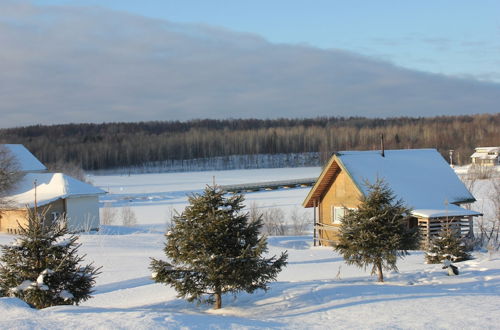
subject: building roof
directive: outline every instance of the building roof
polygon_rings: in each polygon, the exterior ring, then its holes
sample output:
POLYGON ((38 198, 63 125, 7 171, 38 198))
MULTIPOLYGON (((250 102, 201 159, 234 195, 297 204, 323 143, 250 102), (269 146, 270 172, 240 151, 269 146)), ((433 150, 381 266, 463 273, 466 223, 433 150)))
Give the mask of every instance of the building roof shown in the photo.
POLYGON ((480 213, 464 209, 452 204, 457 204, 476 201, 449 165, 435 149, 408 149, 404 150, 386 150, 383 158, 380 151, 344 151, 336 153, 325 168, 311 191, 304 202, 304 207, 312 207, 315 199, 320 198, 328 190, 338 171, 344 170, 353 181, 360 193, 367 195, 366 180, 372 183, 379 179, 383 179, 393 191, 397 197, 402 199, 407 205, 414 209, 414 214, 429 217, 448 216, 457 215, 479 215, 480 213))
POLYGON ((15 157, 19 164, 21 171, 26 172, 42 172, 47 170, 46 166, 41 163, 24 145, 20 144, 3 144, 3 146, 9 150, 11 154, 15 157))
POLYGON ((59 199, 72 198, 83 196, 92 196, 106 193, 105 191, 96 187, 73 178, 62 173, 27 173, 23 178, 11 192, 7 199, 13 203, 18 207, 22 207, 26 206, 33 207, 35 200, 35 181, 36 183, 36 193, 37 205, 42 206, 59 199))
POLYGON ((500 152, 500 147, 478 147, 474 149, 477 151, 475 152, 483 153, 492 152, 496 152, 496 153, 500 152))
POLYGON ((493 159, 493 160, 498 158, 498 154, 491 155, 486 152, 476 152, 471 155, 471 158, 488 159, 493 159))

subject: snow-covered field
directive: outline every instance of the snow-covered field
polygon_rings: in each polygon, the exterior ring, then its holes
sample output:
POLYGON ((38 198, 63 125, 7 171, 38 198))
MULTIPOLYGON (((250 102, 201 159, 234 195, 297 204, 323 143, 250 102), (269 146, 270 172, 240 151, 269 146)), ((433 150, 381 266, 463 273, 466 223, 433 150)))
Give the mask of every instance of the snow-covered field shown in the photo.
MULTIPOLYGON (((205 328, 223 329, 230 328, 291 328, 295 329, 370 328, 434 329, 439 328, 498 329, 500 322, 500 254, 474 253, 475 259, 458 264, 461 274, 450 278, 438 265, 425 265, 422 252, 415 252, 397 264, 401 271, 386 274, 386 283, 378 284, 368 271, 345 265, 341 257, 328 247, 313 247, 311 236, 269 237, 269 253, 275 254, 288 249, 289 263, 269 291, 223 297, 223 309, 212 311, 211 306, 191 304, 177 298, 174 289, 152 282, 148 268, 150 257, 163 258, 164 232, 172 209, 182 210, 187 201, 186 193, 202 190, 205 184, 212 184, 214 175, 217 185, 313 177, 320 173, 320 168, 291 168, 287 169, 245 170, 214 172, 95 176, 91 178, 96 185, 110 192, 103 200, 112 203, 113 207, 130 206, 138 216, 138 227, 107 226, 99 234, 85 234, 80 237, 80 253, 88 254, 85 259, 103 267, 95 288, 94 297, 78 306, 61 306, 38 310, 29 309, 22 301, 11 298, 0 298, 0 329, 53 329, 86 328, 112 329, 205 328)), ((289 210, 300 205, 310 188, 257 192, 247 194, 247 203, 256 202, 259 207, 278 207, 289 210)), ((489 182, 478 182, 475 187, 478 192, 478 207, 484 208, 489 182)), ((12 236, 0 234, 0 244, 7 244, 12 240, 12 236)))

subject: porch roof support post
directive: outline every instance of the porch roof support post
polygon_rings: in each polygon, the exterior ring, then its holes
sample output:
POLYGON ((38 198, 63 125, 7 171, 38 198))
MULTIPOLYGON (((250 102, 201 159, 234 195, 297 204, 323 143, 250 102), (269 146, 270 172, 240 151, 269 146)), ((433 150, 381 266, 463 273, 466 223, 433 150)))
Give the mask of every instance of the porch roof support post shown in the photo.
POLYGON ((313 211, 313 246, 316 246, 317 234, 316 230, 317 222, 316 215, 317 209, 316 211, 317 204, 316 206, 317 202, 315 198, 314 202, 313 211))
POLYGON ((469 231, 467 235, 468 238, 470 239, 474 239, 473 221, 473 216, 468 216, 469 231))

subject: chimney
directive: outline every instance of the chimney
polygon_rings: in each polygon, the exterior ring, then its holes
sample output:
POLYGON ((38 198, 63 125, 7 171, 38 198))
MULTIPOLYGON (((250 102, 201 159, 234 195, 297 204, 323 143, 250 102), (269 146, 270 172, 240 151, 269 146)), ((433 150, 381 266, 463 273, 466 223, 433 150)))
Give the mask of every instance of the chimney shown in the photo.
POLYGON ((384 140, 384 136, 385 135, 381 134, 381 156, 384 157, 385 157, 385 151, 384 140))

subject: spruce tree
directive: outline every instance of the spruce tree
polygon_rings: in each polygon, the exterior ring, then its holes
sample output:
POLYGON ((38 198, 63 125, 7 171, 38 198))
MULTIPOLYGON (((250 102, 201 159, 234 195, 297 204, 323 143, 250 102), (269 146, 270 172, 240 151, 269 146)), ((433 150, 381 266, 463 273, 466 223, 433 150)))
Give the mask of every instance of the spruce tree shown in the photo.
POLYGON ((267 251, 267 238, 258 236, 263 223, 260 217, 250 222, 248 213, 242 213, 244 197, 240 193, 227 197, 221 189, 207 186, 202 194, 194 194, 189 197, 189 204, 181 215, 174 216, 172 227, 166 235, 166 242, 164 251, 170 262, 153 259, 150 267, 154 280, 174 287, 180 297, 193 301, 213 303, 215 309, 221 308, 221 299, 223 294, 243 291, 251 293, 258 289, 268 290, 268 282, 275 280, 277 275, 286 264, 287 253, 283 252, 279 257, 262 257, 267 251))
POLYGON ((48 223, 44 222, 44 215, 28 210, 28 222, 26 227, 21 226, 19 235, 11 245, 1 245, 2 254, 0 258, 0 291, 2 295, 20 298, 35 308, 39 309, 57 305, 66 305, 77 304, 90 298, 96 275, 100 272, 92 264, 81 266, 84 256, 77 256, 77 250, 80 245, 76 243, 78 236, 68 235, 67 228, 56 221, 48 223))
POLYGON ((430 243, 428 250, 425 254, 426 263, 435 264, 440 263, 445 260, 449 260, 453 262, 458 262, 471 259, 471 255, 467 251, 466 247, 458 232, 450 225, 446 225, 437 236, 433 237, 430 243))
POLYGON ((352 264, 362 267, 372 266, 371 275, 377 274, 379 283, 384 281, 383 270, 397 270, 397 259, 408 255, 408 250, 419 248, 419 236, 417 228, 410 230, 406 224, 411 211, 401 200, 397 200, 393 192, 383 180, 379 179, 373 184, 366 182, 368 194, 363 197, 358 209, 347 212, 342 221, 339 232, 339 241, 335 248, 344 258, 347 264, 352 264))

